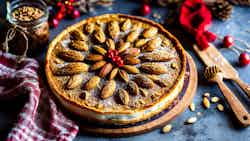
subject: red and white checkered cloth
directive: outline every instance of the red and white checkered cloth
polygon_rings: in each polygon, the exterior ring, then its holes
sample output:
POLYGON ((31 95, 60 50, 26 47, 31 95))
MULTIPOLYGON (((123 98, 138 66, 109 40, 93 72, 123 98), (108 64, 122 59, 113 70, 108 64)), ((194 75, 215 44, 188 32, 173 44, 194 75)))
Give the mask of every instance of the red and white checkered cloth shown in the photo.
POLYGON ((8 135, 7 141, 51 141, 49 140, 58 141, 69 141, 74 139, 78 131, 78 126, 74 122, 70 120, 62 114, 50 96, 51 93, 42 82, 37 73, 39 66, 38 62, 36 60, 27 58, 18 63, 16 56, 8 53, 4 53, 0 51, 0 100, 8 99, 10 100, 18 96, 27 96, 27 101, 22 109, 21 113, 18 115, 18 119, 16 123, 13 128, 8 135))

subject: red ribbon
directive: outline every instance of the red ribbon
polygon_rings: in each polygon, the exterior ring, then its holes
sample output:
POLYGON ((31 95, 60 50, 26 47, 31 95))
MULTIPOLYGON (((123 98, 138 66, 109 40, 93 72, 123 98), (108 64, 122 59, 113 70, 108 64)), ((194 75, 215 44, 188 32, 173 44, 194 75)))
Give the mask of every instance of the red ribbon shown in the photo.
POLYGON ((198 45, 201 49, 205 49, 209 47, 208 41, 209 42, 211 42, 215 40, 216 39, 216 35, 214 33, 207 31, 207 30, 210 25, 212 21, 212 17, 210 12, 208 8, 206 7, 205 3, 201 0, 187 0, 182 4, 181 8, 180 17, 180 23, 183 28, 194 36, 196 41, 198 45))

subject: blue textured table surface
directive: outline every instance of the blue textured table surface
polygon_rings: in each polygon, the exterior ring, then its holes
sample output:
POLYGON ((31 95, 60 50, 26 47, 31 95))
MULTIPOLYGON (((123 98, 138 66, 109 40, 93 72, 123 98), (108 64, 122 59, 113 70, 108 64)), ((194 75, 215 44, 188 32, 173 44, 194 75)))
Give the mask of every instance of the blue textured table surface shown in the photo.
MULTIPOLYGON (((218 112, 215 108, 216 104, 212 105, 210 109, 206 110, 205 111, 201 104, 203 92, 209 92, 213 96, 217 96, 222 97, 221 93, 216 85, 207 83, 203 76, 204 66, 192 49, 191 39, 188 34, 178 28, 165 26, 172 33, 177 36, 177 37, 183 45, 186 50, 190 53, 196 63, 199 74, 199 83, 196 96, 195 95, 194 102, 196 106, 196 112, 191 112, 187 110, 177 118, 171 122, 173 128, 171 132, 167 134, 162 134, 160 128, 147 133, 131 137, 117 138, 113 138, 95 137, 87 135, 82 132, 78 133, 75 141, 80 141, 85 140, 92 141, 96 140, 101 141, 112 140, 133 141, 131 140, 156 141, 166 140, 171 141, 224 141, 250 141, 250 128, 240 128, 236 122, 229 107, 225 106, 225 112, 218 112), (190 125, 184 125, 184 121, 189 117, 197 114, 197 112, 201 112, 203 116, 199 116, 197 123, 190 125)), ((218 21, 214 21, 210 30, 221 36, 230 34, 236 38, 250 42, 250 7, 234 7, 232 18, 225 22, 218 21)), ((117 13, 136 14, 136 10, 140 7, 140 3, 129 0, 116 0, 115 4, 110 8, 97 8, 96 12, 84 15, 80 18, 75 20, 63 20, 58 28, 51 30, 50 41, 52 39, 68 26, 78 22, 81 20, 91 16, 107 13, 117 13)), ((237 66, 238 56, 227 50, 222 52, 223 54, 239 72, 241 79, 250 85, 250 66, 242 68, 237 66)), ((4 137, 7 133, 10 127, 9 127, 15 118, 15 113, 10 113, 4 108, 0 106, 0 137, 4 137)), ((233 91, 239 95, 241 99, 249 108, 250 102, 241 90, 233 83, 229 81, 227 83, 233 91)), ((152 7, 152 13, 156 12, 162 16, 162 20, 156 20, 158 23, 165 19, 168 11, 167 8, 152 7)), ((43 65, 43 63, 46 47, 43 51, 38 57, 38 58, 43 65)), ((2 0, 0 0, 0 8, 4 9, 2 0)), ((152 14, 146 17, 154 20, 152 14)), ((0 15, 4 15, 2 11, 0 15)), ((226 102, 222 103, 226 106, 226 102)))

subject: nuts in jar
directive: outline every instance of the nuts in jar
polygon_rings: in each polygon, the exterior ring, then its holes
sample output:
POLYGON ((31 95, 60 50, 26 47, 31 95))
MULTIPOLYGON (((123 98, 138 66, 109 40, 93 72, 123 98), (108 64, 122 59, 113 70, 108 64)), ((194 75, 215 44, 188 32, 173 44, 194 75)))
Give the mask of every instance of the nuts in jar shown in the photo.
MULTIPOLYGON (((28 56, 33 55, 35 51, 36 51, 47 43, 49 38, 49 32, 48 15, 48 11, 47 6, 45 2, 41 0, 33 0, 35 1, 25 0, 20 1, 18 0, 13 0, 15 1, 8 2, 7 5, 7 18, 8 20, 12 25, 20 27, 25 33, 27 35, 28 39, 29 46, 28 47, 28 56)), ((27 42, 17 35, 15 38, 11 48, 13 49, 10 49, 14 51, 18 54, 22 54, 20 53, 22 52, 24 47, 22 47, 25 43, 23 42, 27 42)))
POLYGON ((27 6, 21 6, 23 7, 19 7, 13 10, 12 15, 12 17, 16 19, 16 20, 29 22, 30 21, 36 20, 43 16, 44 14, 44 12, 40 9, 35 7, 27 6))

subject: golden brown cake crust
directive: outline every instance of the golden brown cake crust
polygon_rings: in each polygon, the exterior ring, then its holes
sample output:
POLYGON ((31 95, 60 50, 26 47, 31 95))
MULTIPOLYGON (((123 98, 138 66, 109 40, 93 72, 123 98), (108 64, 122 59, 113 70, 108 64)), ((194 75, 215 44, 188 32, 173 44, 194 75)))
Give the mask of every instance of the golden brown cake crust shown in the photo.
POLYGON ((132 16, 121 14, 108 14, 90 18, 89 18, 69 27, 61 33, 53 40, 49 46, 46 57, 45 70, 48 82, 53 92, 60 101, 65 106, 71 111, 86 118, 100 121, 104 123, 108 123, 113 124, 111 123, 124 124, 133 123, 139 121, 144 120, 151 117, 156 114, 168 107, 172 102, 178 95, 182 88, 184 81, 184 75, 186 67, 186 59, 185 52, 183 48, 176 38, 166 30, 160 25, 150 20, 143 18, 132 16), (113 110, 106 111, 103 109, 99 109, 94 106, 89 106, 84 103, 80 101, 75 99, 74 96, 68 94, 62 89, 60 87, 55 78, 56 78, 51 69, 52 67, 50 62, 53 58, 53 54, 54 50, 58 43, 62 41, 66 36, 74 30, 83 26, 89 23, 95 22, 102 18, 112 19, 121 18, 139 21, 143 23, 148 24, 154 27, 157 27, 159 33, 163 35, 170 40, 177 53, 180 60, 180 68, 179 73, 176 79, 169 89, 157 99, 151 102, 151 103, 140 108, 117 110, 111 111, 113 110), (143 114, 130 120, 122 120, 116 119, 108 120, 105 118, 95 118, 95 116, 88 116, 89 113, 94 113, 100 115, 131 115, 137 113, 143 112, 148 109, 152 108, 156 105, 163 101, 165 98, 165 104, 161 106, 158 106, 157 110, 151 111, 150 114, 143 114))

